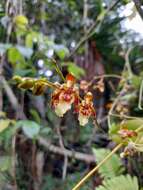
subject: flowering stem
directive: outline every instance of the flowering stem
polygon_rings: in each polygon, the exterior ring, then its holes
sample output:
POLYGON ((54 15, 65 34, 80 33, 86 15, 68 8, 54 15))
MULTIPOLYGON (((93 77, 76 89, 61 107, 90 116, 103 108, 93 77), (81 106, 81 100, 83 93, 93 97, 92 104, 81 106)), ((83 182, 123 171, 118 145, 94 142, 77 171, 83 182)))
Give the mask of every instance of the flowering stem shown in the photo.
POLYGON ((44 81, 43 83, 47 86, 51 88, 59 88, 59 86, 49 81, 44 81))
POLYGON ((78 190, 83 184, 84 183, 89 179, 87 178, 90 178, 103 164, 117 151, 122 147, 123 143, 121 143, 117 145, 104 159, 96 166, 83 178, 79 181, 79 183, 71 190, 78 190))
POLYGON ((52 59, 53 64, 54 62, 55 69, 63 81, 65 82, 65 78, 62 73, 58 65, 56 60, 54 59, 52 59))
POLYGON ((143 125, 142 125, 134 131, 139 132, 142 130, 143 130, 143 125))

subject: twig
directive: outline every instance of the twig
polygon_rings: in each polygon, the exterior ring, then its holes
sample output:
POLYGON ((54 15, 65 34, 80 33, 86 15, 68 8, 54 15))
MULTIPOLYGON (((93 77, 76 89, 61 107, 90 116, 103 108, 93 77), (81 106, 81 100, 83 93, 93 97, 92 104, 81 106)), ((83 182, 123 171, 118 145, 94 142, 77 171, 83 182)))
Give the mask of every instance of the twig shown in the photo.
POLYGON ((16 153, 15 149, 16 143, 16 133, 13 137, 12 142, 12 170, 13 184, 13 190, 17 190, 17 186, 16 175, 16 153))
POLYGON ((110 117, 111 116, 119 118, 130 119, 143 119, 143 117, 138 117, 125 115, 121 115, 112 113, 110 113, 110 117))
POLYGON ((7 82, 3 76, 2 82, 3 86, 3 87, 7 95, 12 106, 15 110, 17 113, 18 114, 22 114, 18 116, 20 117, 18 118, 26 119, 26 117, 19 103, 18 102, 18 101, 14 93, 7 82))
POLYGON ((94 155, 90 154, 87 154, 75 151, 70 150, 65 148, 64 151, 61 147, 51 144, 51 142, 47 141, 43 138, 42 137, 38 137, 38 140, 39 144, 43 146, 48 150, 56 154, 59 154, 65 156, 65 155, 70 158, 75 158, 75 159, 83 161, 89 163, 95 163, 95 159, 94 155))
MULTIPOLYGON (((5 12, 9 19, 8 26, 7 27, 7 31, 6 42, 9 43, 10 38, 13 27, 14 23, 13 25, 13 20, 12 20, 14 17, 15 16, 10 14, 12 13, 10 13, 12 9, 14 9, 14 1, 8 0, 7 0, 5 5, 5 9, 6 11, 5 12)), ((14 10, 14 12, 16 15, 16 10, 14 10)))
POLYGON ((10 102, 15 110, 17 110, 19 107, 17 99, 12 90, 8 84, 4 77, 3 76, 2 82, 4 89, 8 97, 10 102))
MULTIPOLYGON (((87 24, 88 14, 89 8, 88 4, 88 0, 84 0, 83 5, 84 3, 83 8, 83 24, 84 34, 87 38, 88 34, 87 35, 88 28, 87 24)), ((89 47, 88 40, 86 40, 84 46, 85 52, 84 50, 85 54, 84 52, 85 56, 84 55, 85 58, 85 68, 88 67, 89 58, 88 57, 89 51, 89 47)))
POLYGON ((22 0, 19 0, 19 14, 21 14, 22 16, 23 12, 23 5, 22 0))
POLYGON ((110 129, 111 125, 111 116, 113 116, 113 113, 112 113, 114 109, 114 108, 120 99, 120 97, 121 97, 125 87, 124 87, 116 98, 112 105, 111 109, 109 110, 108 117, 107 122, 108 120, 108 126, 110 129))
POLYGON ((113 2, 105 12, 100 14, 99 15, 96 20, 86 32, 86 33, 77 44, 75 48, 71 53, 68 58, 72 57, 73 55, 79 48, 83 43, 91 37, 91 33, 93 36, 93 33, 92 33, 95 28, 96 28, 98 24, 100 25, 104 19, 105 15, 107 15, 109 11, 113 9, 118 3, 119 2, 121 1, 119 0, 115 0, 117 1, 113 1, 113 2))
POLYGON ((31 169, 33 181, 33 184, 34 190, 39 190, 40 185, 38 180, 37 171, 37 167, 36 163, 37 165, 36 159, 37 149, 36 151, 37 148, 34 140, 32 145, 31 149, 32 148, 31 163, 31 169))
MULTIPOLYGON (((67 171, 68 159, 67 155, 64 155, 64 161, 63 170, 62 179, 65 180, 67 171)), ((64 152, 65 148, 62 136, 61 134, 59 125, 58 124, 57 131, 59 138, 59 143, 61 147, 63 150, 64 152)))
POLYGON ((2 111, 3 107, 3 87, 2 82, 3 76, 3 72, 4 60, 5 56, 1 55, 0 56, 0 111, 2 111))
POLYGON ((143 90, 143 79, 140 86, 139 96, 138 107, 140 110, 143 110, 142 104, 143 90))
MULTIPOLYGON (((122 118, 130 119, 137 118, 137 117, 123 115, 113 114, 113 112, 114 108, 120 99, 126 87, 125 84, 124 86, 119 94, 116 98, 110 110, 109 109, 108 118, 108 125, 110 128, 111 124, 111 117, 109 116, 112 116, 122 118)), ((123 71, 124 74, 125 69, 127 69, 129 74, 129 78, 132 78, 133 75, 132 70, 130 65, 129 56, 134 47, 136 46, 129 48, 125 54, 125 63, 123 71)))
POLYGON ((143 19, 143 12, 142 7, 141 9, 142 4, 140 0, 133 0, 137 10, 142 19, 143 19))
POLYGON ((55 59, 51 59, 52 62, 54 63, 55 69, 63 81, 65 82, 65 77, 64 77, 62 72, 61 69, 60 69, 58 64, 56 60, 55 59))
POLYGON ((142 120, 142 117, 138 117, 125 115, 121 115, 113 113, 113 111, 116 105, 120 99, 124 91, 125 86, 124 88, 123 86, 123 88, 119 94, 116 98, 110 110, 109 109, 108 118, 108 126, 111 127, 111 116, 119 118, 130 119, 140 119, 141 118, 142 120))
POLYGON ((130 47, 125 54, 125 61, 124 70, 122 71, 125 71, 126 67, 129 73, 129 78, 131 78, 133 74, 132 71, 130 64, 129 57, 129 56, 131 52, 135 47, 134 45, 134 47, 130 47))
POLYGON ((96 76, 89 82, 88 86, 91 86, 94 81, 95 80, 103 78, 116 78, 121 80, 122 78, 123 80, 123 77, 119 75, 115 74, 105 74, 103 75, 96 76))

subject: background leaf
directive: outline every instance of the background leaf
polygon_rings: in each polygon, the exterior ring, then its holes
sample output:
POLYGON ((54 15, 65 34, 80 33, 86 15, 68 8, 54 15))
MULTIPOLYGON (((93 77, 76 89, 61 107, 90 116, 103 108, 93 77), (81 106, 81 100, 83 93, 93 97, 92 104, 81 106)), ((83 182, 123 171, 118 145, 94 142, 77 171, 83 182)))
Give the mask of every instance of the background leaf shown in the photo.
POLYGON ((11 157, 9 156, 0 156, 0 171, 3 172, 4 172, 10 169, 11 167, 11 157))
POLYGON ((97 190, 139 190, 139 187, 138 182, 136 177, 132 177, 129 175, 125 175, 127 176, 120 175, 122 176, 115 177, 111 179, 109 179, 103 182, 103 185, 100 186, 95 189, 97 190))
POLYGON ((40 129, 40 125, 33 121, 27 120, 22 120, 17 122, 17 126, 21 126, 24 133, 28 138, 35 138, 39 133, 40 129))
MULTIPOLYGON (((120 158, 117 154, 113 154, 111 158, 99 168, 99 172, 101 175, 101 176, 105 178, 105 179, 114 177, 118 175, 122 174, 122 173, 124 170, 123 165, 120 158)), ((103 160, 111 151, 103 148, 99 149, 95 149, 94 147, 93 152, 95 155, 96 161, 98 165, 99 163, 99 162, 103 160)))

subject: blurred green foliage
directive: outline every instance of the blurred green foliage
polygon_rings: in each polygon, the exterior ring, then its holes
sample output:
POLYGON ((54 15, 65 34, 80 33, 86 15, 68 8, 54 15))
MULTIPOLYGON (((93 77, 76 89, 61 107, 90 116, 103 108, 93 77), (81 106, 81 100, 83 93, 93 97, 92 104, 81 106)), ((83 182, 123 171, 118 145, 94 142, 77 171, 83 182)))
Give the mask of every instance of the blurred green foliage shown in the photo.
MULTIPOLYGON (((19 90, 12 79, 13 76, 18 75, 22 77, 33 77, 39 80, 45 79, 51 82, 62 82, 62 78, 57 74, 54 59, 64 75, 69 72, 76 76, 78 81, 88 78, 87 73, 88 68, 84 69, 77 58, 85 60, 86 47, 83 43, 73 57, 69 57, 71 53, 81 39, 85 34, 84 27, 89 28, 98 19, 98 24, 91 33, 88 41, 89 45, 94 42, 102 60, 102 66, 107 74, 115 73, 124 77, 127 81, 105 81, 105 92, 103 96, 95 92, 94 95, 96 104, 100 103, 100 97, 106 104, 110 100, 114 100, 116 94, 120 93, 125 83, 129 85, 130 89, 121 97, 121 102, 128 104, 130 115, 138 116, 142 117, 143 111, 138 108, 138 97, 141 83, 143 76, 143 57, 142 44, 138 41, 142 38, 137 34, 130 31, 123 27, 123 21, 128 18, 119 15, 130 1, 125 0, 119 1, 117 5, 106 15, 101 23, 100 20, 105 11, 112 2, 111 0, 88 0, 88 15, 83 20, 84 8, 84 1, 74 0, 33 0, 15 1, 1 0, 0 5, 0 56, 1 60, 0 67, 0 102, 0 110, 4 112, 0 116, 0 188, 6 190, 8 185, 12 185, 14 180, 11 170, 11 164, 14 159, 16 160, 16 172, 15 177, 17 181, 17 189, 26 190, 36 189, 36 187, 42 190, 56 190, 71 189, 92 166, 92 163, 84 163, 74 158, 75 151, 91 154, 93 148, 97 164, 110 152, 107 148, 101 149, 107 145, 112 140, 118 142, 122 141, 118 134, 121 122, 124 118, 111 117, 112 125, 107 127, 106 119, 104 123, 100 117, 102 128, 94 130, 94 125, 90 122, 84 129, 80 127, 74 114, 67 113, 64 119, 58 118, 52 110, 50 103, 52 89, 49 89, 37 95, 43 95, 35 97, 30 90, 19 90), (65 148, 73 152, 73 158, 68 158, 67 174, 66 178, 62 180, 64 161, 64 157, 56 154, 44 149, 38 142, 38 137, 44 138, 49 142, 61 148, 61 140, 59 136, 58 130, 59 128, 65 148), (122 72, 125 62, 124 58, 126 50, 134 46, 129 57, 131 67, 133 74, 130 79, 128 71, 122 72), (11 141, 16 136, 15 158, 13 159, 11 141), (18 103, 18 108, 13 107, 11 97, 15 96, 18 103), (3 83, 3 77, 7 83, 3 83), (37 156, 42 152, 40 158, 37 156), (108 136, 108 127, 109 127, 109 139, 108 136), (136 37, 141 38, 136 41, 136 37), (35 182, 39 182, 38 186, 35 182)), ((142 167, 137 171, 133 165, 130 165, 130 170, 136 171, 135 174, 139 179, 139 186, 136 177, 133 178, 128 175, 120 175, 127 172, 127 166, 123 166, 119 156, 115 154, 104 166, 99 169, 99 175, 88 182, 82 189, 94 189, 103 190, 119 188, 129 190, 138 190, 142 183, 142 167), (102 182, 103 177, 103 185, 98 187, 102 182)), ((135 119, 123 122, 127 129, 135 129, 142 125, 142 120, 135 119)), ((107 112, 104 105, 97 106, 97 117, 99 111, 107 112)), ((94 58, 95 63, 99 61, 94 58)), ((88 61, 91 59, 87 55, 88 61)))

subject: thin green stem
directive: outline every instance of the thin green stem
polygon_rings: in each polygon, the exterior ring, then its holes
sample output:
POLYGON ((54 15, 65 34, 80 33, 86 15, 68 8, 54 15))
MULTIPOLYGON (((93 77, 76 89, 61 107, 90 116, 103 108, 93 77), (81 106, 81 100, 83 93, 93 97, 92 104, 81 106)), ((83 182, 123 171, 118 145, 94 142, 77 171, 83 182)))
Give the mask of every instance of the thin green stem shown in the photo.
POLYGON ((52 61, 54 64, 55 69, 56 71, 64 82, 65 82, 65 78, 62 73, 62 71, 61 71, 57 62, 55 59, 52 59, 52 61))
POLYGON ((134 45, 134 47, 130 47, 127 51, 125 55, 125 59, 124 72, 126 68, 129 74, 129 78, 132 78, 133 74, 132 70, 130 65, 129 56, 131 52, 135 47, 134 45))
POLYGON ((45 81, 42 83, 51 88, 59 88, 59 86, 49 81, 45 81))
POLYGON ((115 117, 127 119, 143 119, 143 117, 138 117, 125 115, 113 114, 115 113, 111 113, 108 115, 115 117))
POLYGON ((139 132, 143 129, 143 125, 142 124, 141 126, 134 131, 139 132))
POLYGON ((143 90, 143 79, 140 86, 139 96, 138 107, 140 110, 143 110, 142 104, 143 90))
POLYGON ((117 145, 104 159, 95 167, 83 178, 82 178, 81 182, 80 180, 79 183, 71 190, 78 190, 83 184, 84 183, 89 179, 87 178, 90 178, 103 164, 116 152, 122 147, 123 143, 121 143, 117 145))
POLYGON ((122 90, 117 97, 113 103, 111 109, 109 111, 107 119, 109 129, 111 126, 111 114, 113 117, 112 113, 116 105, 119 101, 122 95, 123 90, 124 91, 125 85, 122 90))

